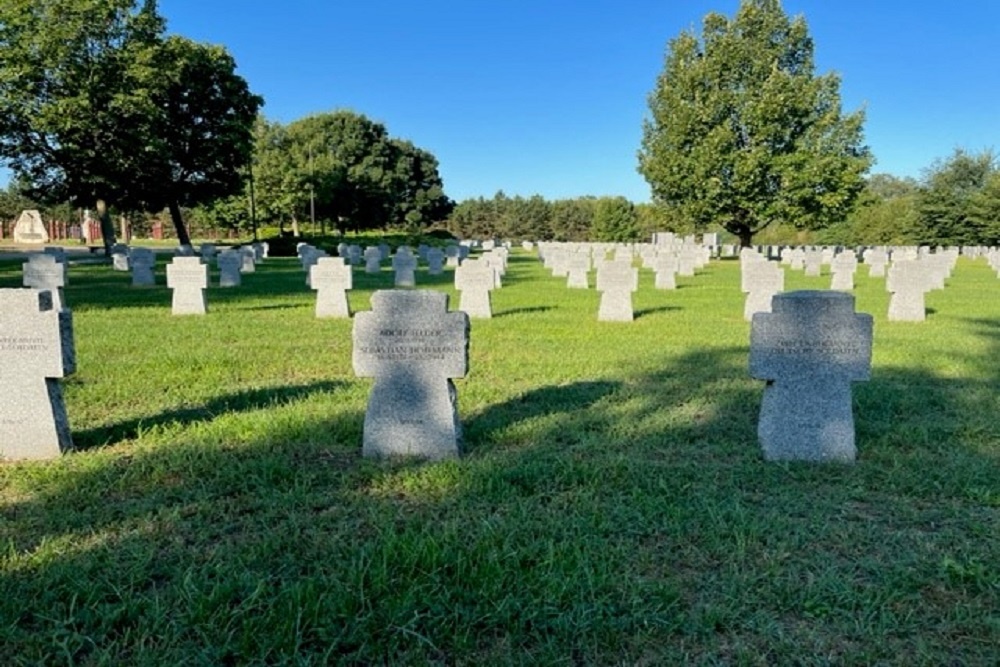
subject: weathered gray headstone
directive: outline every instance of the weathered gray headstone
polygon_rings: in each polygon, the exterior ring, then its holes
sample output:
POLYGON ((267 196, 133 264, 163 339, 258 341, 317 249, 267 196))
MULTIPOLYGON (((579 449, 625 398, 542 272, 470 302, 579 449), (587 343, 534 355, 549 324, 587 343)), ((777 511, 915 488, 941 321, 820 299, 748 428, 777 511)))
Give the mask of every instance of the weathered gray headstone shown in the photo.
POLYGON ((632 299, 632 293, 638 289, 638 270, 632 267, 630 262, 607 262, 597 268, 596 289, 601 292, 598 316, 598 321, 608 321, 631 322, 634 318, 632 299))
POLYGON ((216 263, 219 270, 219 287, 228 288, 241 286, 242 282, 242 268, 244 260, 243 254, 237 250, 228 249, 221 252, 216 255, 216 263))
POLYGON ((139 247, 134 247, 129 249, 129 262, 131 267, 132 283, 133 286, 148 286, 155 285, 155 276, 154 271, 156 258, 155 251, 149 248, 139 247))
POLYGON ((925 294, 930 288, 930 283, 926 268, 921 260, 902 260, 893 263, 888 270, 886 280, 886 289, 891 293, 887 317, 888 321, 924 321, 926 317, 925 300, 925 294))
POLYGON ((794 291, 773 296, 772 313, 756 313, 752 321, 750 348, 750 375, 766 381, 758 425, 758 433, 765 459, 852 462, 856 459, 855 433, 851 399, 851 383, 869 379, 872 344, 872 316, 854 312, 854 295, 835 291, 794 291))
POLYGON ((321 257, 310 269, 310 287, 317 291, 315 314, 316 318, 350 318, 351 314, 347 297, 346 291, 352 289, 353 283, 352 266, 346 263, 344 257, 321 257))
POLYGON ((654 288, 662 290, 672 290, 676 289, 676 274, 679 268, 679 263, 677 257, 673 253, 664 251, 656 254, 650 261, 650 267, 654 272, 654 288))
POLYGON ((60 312, 54 310, 50 292, 31 289, 0 289, 0 459, 12 460, 53 458, 72 447, 69 425, 58 379, 73 373, 75 369, 71 313, 67 310, 60 312))
POLYGON ((830 263, 832 274, 830 289, 835 290, 854 290, 854 275, 858 264, 856 255, 851 251, 844 251, 834 256, 830 263))
POLYGON ((381 270, 381 263, 383 256, 379 247, 375 246, 370 246, 365 249, 363 255, 365 262, 365 272, 369 274, 378 274, 381 270))
POLYGON ((59 311, 65 307, 65 301, 63 293, 63 287, 65 283, 65 265, 61 263, 52 255, 39 253, 28 255, 28 261, 22 264, 23 275, 22 284, 26 287, 50 291, 54 310, 59 311))
POLYGON ((200 315, 208 312, 204 290, 208 287, 208 266, 203 264, 200 257, 190 256, 175 256, 170 264, 166 266, 167 286, 172 289, 172 314, 177 315, 196 314, 200 315))
POLYGON ((426 290, 384 290, 375 292, 371 298, 372 310, 358 313, 355 318, 353 332, 353 366, 358 377, 375 377, 365 416, 363 451, 364 456, 412 455, 436 459, 455 457, 460 453, 461 429, 456 406, 457 393, 452 379, 466 376, 468 367, 469 317, 462 311, 447 312, 448 294, 426 290))
POLYGON ((491 299, 490 293, 495 287, 495 276, 494 269, 488 264, 480 260, 470 260, 463 263, 455 269, 455 287, 460 293, 459 309, 473 318, 492 319, 491 299))
POLYGON ((417 258, 406 248, 400 247, 392 259, 392 266, 395 272, 394 281, 395 287, 414 287, 416 284, 415 273, 417 265, 417 258))

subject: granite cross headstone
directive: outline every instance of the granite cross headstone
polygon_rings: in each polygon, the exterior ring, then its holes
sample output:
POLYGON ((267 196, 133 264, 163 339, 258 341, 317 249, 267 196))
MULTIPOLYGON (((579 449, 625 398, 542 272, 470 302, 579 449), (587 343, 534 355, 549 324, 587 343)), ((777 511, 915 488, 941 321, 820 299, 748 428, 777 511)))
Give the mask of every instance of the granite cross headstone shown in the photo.
POLYGON ((491 300, 490 292, 495 288, 495 273, 492 267, 481 260, 469 260, 456 267, 454 273, 455 287, 460 293, 459 309, 473 318, 488 319, 492 317, 491 300))
POLYGON ((763 395, 758 426, 758 434, 765 460, 796 460, 852 462, 856 459, 855 433, 850 383, 869 379, 872 347, 872 316, 854 312, 854 296, 843 292, 805 290, 774 295, 771 313, 755 313, 752 321, 749 364, 751 377, 768 381, 763 395))
POLYGON ((436 459, 455 457, 460 453, 461 429, 456 406, 457 393, 452 379, 466 376, 468 367, 469 317, 462 311, 448 312, 448 294, 426 290, 381 290, 371 296, 372 310, 358 313, 355 318, 353 332, 353 367, 359 377, 375 377, 364 420, 363 455, 370 456, 412 455, 436 459))
POLYGON ((634 318, 632 299, 632 293, 638 289, 638 270, 632 267, 630 262, 606 262, 598 268, 596 280, 596 287, 601 293, 598 316, 598 321, 612 321, 631 322, 634 318))
POLYGON ((50 291, 15 289, 0 289, 0 459, 16 460, 53 458, 72 447, 69 425, 58 379, 75 372, 71 313, 66 310, 58 312, 54 307, 50 291))
POLYGON ((351 314, 347 297, 346 291, 352 288, 352 268, 343 257, 321 257, 310 269, 310 286, 317 291, 315 314, 316 318, 350 318, 351 314))
POLYGON ((200 257, 192 256, 175 256, 170 264, 166 266, 167 286, 172 289, 172 314, 176 315, 199 314, 205 314, 207 310, 206 300, 204 291, 208 285, 208 266, 203 264, 200 257))
POLYGON ((30 287, 40 290, 49 290, 52 294, 53 308, 57 311, 63 310, 65 300, 63 294, 63 288, 66 274, 65 265, 59 262, 53 255, 45 254, 31 254, 22 266, 22 284, 26 287, 30 287))

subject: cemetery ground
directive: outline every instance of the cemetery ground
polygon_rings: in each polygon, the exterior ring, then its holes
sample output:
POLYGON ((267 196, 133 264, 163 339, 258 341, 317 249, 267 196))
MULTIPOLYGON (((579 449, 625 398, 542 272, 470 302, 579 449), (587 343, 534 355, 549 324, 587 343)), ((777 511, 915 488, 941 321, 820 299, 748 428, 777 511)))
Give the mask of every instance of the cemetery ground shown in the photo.
MULTIPOLYGON (((993 665, 1000 659, 1000 281, 983 260, 961 259, 947 289, 929 293, 926 323, 887 323, 884 281, 858 271, 855 309, 875 316, 872 379, 853 386, 858 458, 855 465, 763 462, 755 431, 763 383, 748 377, 749 322, 744 321, 738 261, 715 261, 673 291, 654 290, 652 272, 641 270, 634 323, 597 322, 598 292, 568 289, 528 253, 513 252, 503 288, 493 292, 493 320, 472 320, 468 377, 456 381, 464 439, 463 458, 436 463, 362 459, 362 422, 372 381, 351 372, 351 320, 315 319, 315 299, 295 258, 269 258, 236 289, 209 288, 206 316, 172 316, 160 256, 156 287, 134 288, 107 264, 72 265, 65 296, 74 316, 78 371, 62 384, 77 451, 50 462, 0 464, 0 664, 432 664, 451 665, 864 664, 993 665)), ((366 311, 372 291, 392 287, 389 268, 375 276, 356 269, 350 308, 366 311)), ((787 271, 786 289, 825 289, 831 279, 787 271)), ((417 286, 454 294, 451 269, 435 278, 420 267, 417 286)), ((0 287, 20 286, 20 260, 0 261, 0 287)))

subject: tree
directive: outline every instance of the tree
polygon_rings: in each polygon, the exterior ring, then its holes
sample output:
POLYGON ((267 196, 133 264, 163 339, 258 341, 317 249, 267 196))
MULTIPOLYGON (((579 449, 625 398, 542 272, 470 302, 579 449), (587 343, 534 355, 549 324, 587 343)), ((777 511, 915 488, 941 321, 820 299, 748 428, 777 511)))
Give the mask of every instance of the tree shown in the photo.
POLYGON ((595 203, 591 238, 596 241, 609 242, 630 242, 638 240, 638 220, 634 205, 626 197, 619 196, 615 197, 599 197, 595 203))
POLYGON ((300 218, 315 215, 318 219, 354 230, 384 228, 391 225, 421 228, 446 218, 453 204, 445 195, 436 157, 408 141, 391 137, 384 126, 354 112, 339 110, 331 113, 315 114, 295 121, 286 126, 260 119, 256 125, 255 182, 262 201, 267 203, 262 208, 263 218, 291 219, 293 224, 300 218))
POLYGON ((774 221, 790 221, 800 228, 819 229, 843 217, 851 208, 872 160, 868 148, 862 145, 863 112, 841 114, 837 75, 814 76, 813 47, 804 18, 788 19, 778 0, 743 0, 733 20, 712 12, 704 18, 701 38, 687 31, 670 41, 664 68, 649 99, 650 115, 644 122, 638 169, 651 186, 653 199, 705 228, 716 223, 739 237, 742 245, 750 245, 753 235, 774 221))
POLYGON ((994 170, 982 187, 969 201, 969 219, 981 232, 979 243, 993 246, 1000 245, 1000 170, 994 170))
POLYGON ((592 240, 591 234, 594 222, 596 199, 592 197, 580 197, 582 198, 557 200, 552 203, 552 209, 550 218, 551 238, 558 241, 575 241, 580 242, 592 240))
POLYGON ((182 243, 189 240, 179 217, 179 205, 196 203, 235 192, 249 155, 249 129, 261 99, 249 94, 230 57, 219 47, 203 46, 179 37, 163 38, 164 24, 154 0, 99 0, 39 0, 0 3, 0 157, 46 199, 96 206, 107 250, 116 238, 108 207, 111 203, 127 211, 169 206, 182 243))
POLYGON ((197 43, 182 37, 172 36, 165 40, 157 53, 158 85, 150 93, 156 108, 156 125, 147 140, 141 166, 133 178, 139 180, 140 188, 124 200, 139 209, 152 210, 168 208, 180 245, 189 245, 191 241, 182 219, 181 208, 209 203, 241 193, 253 148, 253 127, 262 98, 251 93, 245 80, 235 73, 236 63, 223 47, 197 43))
POLYGON ((983 202, 976 199, 982 198, 984 189, 998 169, 996 158, 990 149, 976 154, 958 148, 947 160, 938 160, 926 171, 917 204, 919 222, 918 243, 948 245, 971 245, 986 241, 989 234, 986 228, 989 224, 988 217, 983 217, 983 202), (973 214, 974 201, 978 212, 973 214))
POLYGON ((32 2, 3 2, 0 9, 0 156, 16 174, 32 183, 34 191, 51 200, 71 200, 96 207, 107 249, 114 241, 114 229, 106 203, 128 185, 140 164, 154 108, 149 90, 155 79, 154 55, 163 26, 154 0, 145 0, 137 10, 133 0, 103 0, 84 3, 74 0, 40 0, 32 2))

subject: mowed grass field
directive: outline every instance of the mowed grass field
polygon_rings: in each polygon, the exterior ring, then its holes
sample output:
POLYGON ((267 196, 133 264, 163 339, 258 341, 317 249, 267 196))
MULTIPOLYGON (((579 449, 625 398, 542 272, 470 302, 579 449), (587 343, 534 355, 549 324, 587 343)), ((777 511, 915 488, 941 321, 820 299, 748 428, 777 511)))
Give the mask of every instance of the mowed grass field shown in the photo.
MULTIPOLYGON (((749 324, 743 320, 738 261, 716 261, 673 291, 656 291, 651 271, 641 271, 634 323, 597 323, 598 293, 568 289, 527 252, 515 251, 502 289, 493 293, 494 319, 472 321, 469 375, 456 382, 465 442, 461 460, 438 463, 366 460, 360 456, 364 410, 372 381, 352 374, 351 320, 316 320, 313 295, 295 258, 270 258, 237 289, 209 288, 207 316, 172 317, 161 256, 157 288, 132 288, 129 276, 102 264, 72 265, 65 299, 74 312, 78 373, 62 382, 77 451, 51 462, 0 464, 0 665, 677 665, 996 665, 1000 655, 1000 281, 983 260, 961 259, 946 289, 928 294, 925 323, 889 323, 884 280, 857 275, 857 310, 875 317, 872 380, 853 387, 859 459, 854 466, 764 463, 756 441, 756 420, 764 383, 748 377, 749 324)), ((355 271, 354 311, 367 309, 372 291, 392 287, 389 269, 374 277, 355 271)), ((786 289, 827 288, 829 280, 786 271, 786 289)), ((432 278, 420 267, 420 287, 453 293, 451 272, 432 278)), ((20 261, 0 262, 0 287, 20 286, 20 261)))

